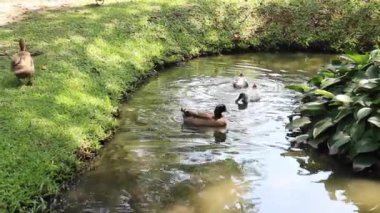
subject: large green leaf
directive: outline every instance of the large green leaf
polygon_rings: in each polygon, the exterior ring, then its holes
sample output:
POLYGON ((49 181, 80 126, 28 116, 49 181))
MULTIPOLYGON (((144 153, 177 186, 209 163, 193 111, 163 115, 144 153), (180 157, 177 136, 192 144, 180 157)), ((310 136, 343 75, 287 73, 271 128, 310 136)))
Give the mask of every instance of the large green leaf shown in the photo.
POLYGON ((337 115, 334 119, 334 123, 337 123, 344 118, 352 113, 352 110, 349 108, 341 108, 337 115))
POLYGON ((355 97, 356 101, 355 99, 355 104, 360 104, 362 106, 367 107, 372 105, 371 99, 372 100, 368 95, 362 95, 359 97, 355 97))
MULTIPOLYGON (((345 65, 341 65, 338 70, 339 75, 343 75, 344 74, 343 78, 345 76, 347 76, 347 74, 352 75, 353 72, 357 71, 357 69, 355 65, 349 64, 343 64, 345 65)), ((360 66, 362 66, 361 64, 360 66)))
POLYGON ((286 128, 290 130, 297 129, 295 128, 300 128, 306 126, 306 125, 311 123, 310 118, 308 117, 303 117, 295 119, 294 120, 286 125, 286 128))
POLYGON ((296 84, 292 85, 288 85, 284 87, 298 92, 304 93, 309 91, 310 89, 307 85, 303 84, 296 84))
POLYGON ((323 135, 315 139, 311 140, 308 141, 308 144, 312 147, 316 149, 318 149, 320 144, 322 144, 328 140, 329 136, 327 135, 323 135))
POLYGON ((300 110, 302 113, 309 114, 314 114, 312 115, 319 114, 323 114, 323 113, 325 110, 324 104, 323 102, 319 102, 315 101, 317 102, 309 102, 302 105, 301 104, 300 110))
POLYGON ((350 137, 349 135, 341 131, 340 131, 336 133, 331 140, 330 139, 328 143, 329 153, 330 155, 334 155, 339 153, 339 148, 349 142, 351 138, 350 137))
POLYGON ((357 64, 364 64, 368 63, 368 61, 370 57, 368 54, 360 55, 362 54, 346 54, 340 57, 342 58, 340 59, 344 59, 357 64))
POLYGON ((345 86, 343 91, 345 92, 343 93, 348 93, 350 94, 354 92, 357 88, 357 86, 358 88, 357 83, 347 83, 345 86))
POLYGON ((375 151, 380 148, 380 143, 376 141, 376 139, 370 136, 366 135, 366 132, 363 137, 361 139, 354 143, 354 145, 352 149, 351 148, 351 152, 350 156, 353 157, 361 153, 366 153, 375 151))
POLYGON ((324 119, 323 119, 318 122, 314 125, 313 133, 313 137, 316 138, 322 133, 328 129, 329 128, 333 126, 334 124, 331 118, 326 118, 324 119))
POLYGON ((338 59, 334 59, 331 61, 331 65, 338 66, 342 64, 342 61, 338 59))
POLYGON ((334 122, 337 123, 337 129, 335 130, 340 131, 348 132, 351 127, 356 121, 353 115, 351 114, 342 119, 338 122, 334 122))
POLYGON ((372 109, 368 107, 364 107, 362 108, 358 111, 356 115, 357 119, 357 121, 359 121, 364 118, 368 116, 372 111, 372 109))
POLYGON ((370 65, 367 69, 365 73, 365 75, 369 78, 379 78, 379 67, 374 65, 370 65))
POLYGON ((368 121, 369 122, 375 125, 380 128, 380 116, 373 116, 369 118, 368 121))
POLYGON ((298 143, 302 143, 306 142, 309 137, 309 134, 303 134, 298 136, 292 141, 294 141, 298 143))
POLYGON ((373 50, 370 54, 370 61, 373 62, 380 62, 380 51, 378 48, 377 50, 373 50))
POLYGON ((365 154, 361 154, 361 155, 356 156, 353 161, 353 170, 356 172, 358 172, 370 167, 377 161, 376 157, 372 155, 365 154))
POLYGON ((319 87, 321 83, 324 78, 322 75, 316 75, 312 77, 309 81, 309 83, 311 83, 316 86, 319 87))
POLYGON ((380 105, 380 98, 378 97, 379 98, 374 98, 373 102, 371 103, 378 106, 380 105))
POLYGON ((335 98, 337 101, 347 104, 347 103, 351 103, 352 101, 351 97, 347 95, 341 94, 340 95, 336 95, 335 98))
POLYGON ((369 89, 370 90, 378 87, 379 84, 378 83, 379 80, 377 79, 364 79, 359 81, 359 88, 369 89))
POLYGON ((314 91, 314 94, 317 95, 321 95, 328 98, 334 98, 335 96, 334 94, 325 90, 318 89, 314 91))
POLYGON ((366 127, 366 122, 364 121, 362 121, 357 124, 353 124, 350 129, 350 135, 352 140, 357 141, 361 138, 364 132, 366 127))
POLYGON ((322 90, 323 89, 324 89, 328 87, 337 83, 341 82, 341 79, 337 78, 327 78, 323 80, 322 81, 320 86, 322 90))
POLYGON ((333 71, 331 70, 335 70, 335 68, 339 67, 337 66, 332 65, 333 67, 333 69, 327 70, 323 70, 318 73, 323 76, 325 78, 334 78, 336 75, 337 74, 333 71))

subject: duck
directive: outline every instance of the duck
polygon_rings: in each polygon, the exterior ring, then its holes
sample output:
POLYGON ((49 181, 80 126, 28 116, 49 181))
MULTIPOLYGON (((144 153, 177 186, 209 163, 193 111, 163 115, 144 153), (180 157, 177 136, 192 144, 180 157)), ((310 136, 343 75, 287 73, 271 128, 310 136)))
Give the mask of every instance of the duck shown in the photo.
POLYGON ((243 92, 244 93, 240 93, 238 97, 235 101, 235 102, 238 106, 238 109, 241 110, 247 109, 248 105, 248 101, 249 99, 247 94, 243 92))
POLYGON ((223 112, 226 112, 227 110, 226 106, 223 104, 219 104, 214 108, 214 113, 204 112, 195 112, 191 111, 181 108, 181 110, 183 114, 184 124, 188 125, 204 127, 225 127, 227 124, 227 119, 223 116, 223 112))
POLYGON ((15 75, 19 81, 22 79, 28 79, 28 84, 31 85, 32 83, 32 78, 34 74, 35 71, 33 59, 30 53, 26 49, 26 45, 24 39, 20 39, 19 42, 20 51, 16 54, 14 54, 11 60, 11 70, 15 75))
POLYGON ((258 102, 260 100, 260 96, 257 89, 257 85, 254 83, 253 82, 253 86, 246 91, 247 92, 240 93, 238 97, 235 101, 236 104, 241 105, 248 105, 248 102, 258 102))
POLYGON ((256 84, 254 82, 252 86, 248 91, 247 91, 249 99, 249 102, 256 102, 260 101, 261 97, 260 96, 259 91, 256 84))
POLYGON ((240 73, 239 77, 234 80, 233 83, 233 87, 237 89, 246 88, 249 86, 247 80, 244 76, 243 73, 240 73))

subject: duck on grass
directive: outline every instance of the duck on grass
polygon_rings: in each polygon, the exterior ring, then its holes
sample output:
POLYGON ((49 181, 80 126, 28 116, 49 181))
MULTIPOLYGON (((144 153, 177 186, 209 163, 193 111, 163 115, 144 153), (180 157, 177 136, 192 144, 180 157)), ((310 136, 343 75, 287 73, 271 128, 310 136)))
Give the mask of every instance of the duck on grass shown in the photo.
POLYGON ((19 42, 20 52, 12 56, 11 63, 11 70, 15 75, 20 83, 21 83, 21 79, 27 79, 27 85, 32 85, 32 79, 35 71, 33 59, 30 53, 26 49, 26 44, 24 40, 25 39, 20 39, 19 42))

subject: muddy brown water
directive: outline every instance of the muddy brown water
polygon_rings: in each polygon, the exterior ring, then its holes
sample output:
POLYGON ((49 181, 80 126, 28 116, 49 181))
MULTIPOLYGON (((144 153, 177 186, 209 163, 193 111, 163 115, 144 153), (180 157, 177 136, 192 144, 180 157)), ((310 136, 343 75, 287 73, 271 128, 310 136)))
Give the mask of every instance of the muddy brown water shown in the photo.
POLYGON ((95 164, 95 169, 84 174, 78 182, 77 186, 63 195, 62 212, 176 212, 180 213, 257 212, 310 212, 314 213, 327 212, 380 212, 380 181, 355 177, 325 156, 312 152, 307 152, 291 147, 285 128, 287 117, 297 105, 297 94, 284 88, 284 85, 303 82, 323 65, 329 62, 335 56, 314 54, 275 54, 255 53, 241 55, 200 58, 167 70, 137 91, 123 109, 121 126, 112 142, 104 149, 95 164), (196 128, 183 126, 180 108, 185 107, 196 110, 211 110, 219 103, 226 104, 229 123, 226 129, 196 128), (241 72, 246 75, 250 83, 255 82, 259 87, 261 102, 250 103, 246 109, 240 109, 234 102, 241 90, 234 90, 231 83, 234 76, 241 72))

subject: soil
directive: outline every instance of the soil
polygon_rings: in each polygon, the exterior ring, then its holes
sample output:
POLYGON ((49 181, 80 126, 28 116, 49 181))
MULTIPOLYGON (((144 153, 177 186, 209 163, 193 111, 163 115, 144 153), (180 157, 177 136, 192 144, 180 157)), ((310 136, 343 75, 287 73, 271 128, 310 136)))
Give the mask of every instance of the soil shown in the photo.
MULTIPOLYGON (((20 21, 24 19, 27 12, 34 11, 50 9, 58 9, 62 8, 80 6, 88 4, 95 4, 95 0, 0 0, 0 26, 7 25, 11 23, 20 21)), ((107 1, 104 2, 108 3, 107 1)))

